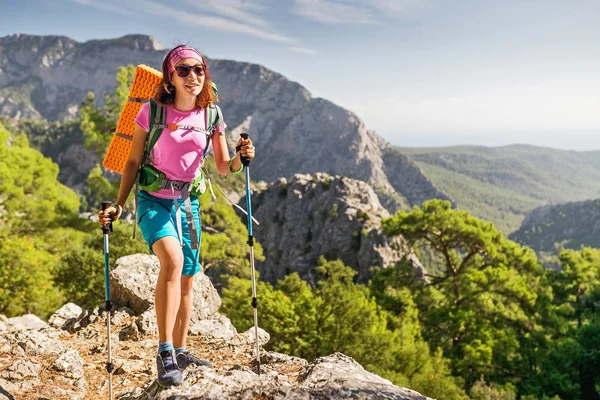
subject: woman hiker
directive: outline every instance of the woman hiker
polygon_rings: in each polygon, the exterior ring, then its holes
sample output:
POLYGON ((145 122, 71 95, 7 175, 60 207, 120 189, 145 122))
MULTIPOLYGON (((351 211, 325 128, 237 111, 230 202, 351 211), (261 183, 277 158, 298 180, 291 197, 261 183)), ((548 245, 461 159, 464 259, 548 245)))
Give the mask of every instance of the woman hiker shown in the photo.
MULTIPOLYGON (((182 384, 182 371, 191 364, 210 365, 207 361, 199 359, 186 350, 186 341, 192 309, 192 286, 194 275, 200 271, 199 256, 199 244, 201 236, 198 197, 189 194, 184 183, 190 182, 199 175, 205 149, 208 144, 206 134, 190 128, 199 127, 206 129, 210 121, 205 114, 216 101, 209 72, 202 56, 195 48, 181 45, 171 50, 164 59, 162 67, 162 81, 157 85, 154 101, 166 110, 164 124, 171 125, 163 130, 151 151, 152 166, 161 171, 172 184, 168 187, 155 192, 140 191, 137 214, 140 229, 152 252, 160 260, 160 270, 155 293, 155 304, 159 337, 157 361, 158 383, 164 387, 182 384), (190 218, 194 223, 188 225, 190 218)), ((149 132, 151 108, 146 102, 135 119, 136 124, 131 150, 125 166, 115 207, 99 211, 99 222, 103 227, 111 221, 109 215, 113 213, 113 221, 119 218, 126 200, 135 182, 137 173, 142 161, 146 138, 149 132)), ((239 173, 242 169, 241 155, 253 159, 255 152, 251 139, 240 139, 237 144, 240 150, 230 159, 225 136, 225 124, 219 111, 220 119, 212 137, 215 165, 220 174, 239 173)))

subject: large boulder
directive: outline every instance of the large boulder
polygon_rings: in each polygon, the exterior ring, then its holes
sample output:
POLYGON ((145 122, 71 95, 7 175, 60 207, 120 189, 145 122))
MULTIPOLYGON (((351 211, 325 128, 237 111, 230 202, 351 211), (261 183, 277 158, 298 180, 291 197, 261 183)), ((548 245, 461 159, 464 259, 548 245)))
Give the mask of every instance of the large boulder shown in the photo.
MULTIPOLYGON (((116 304, 128 307, 138 316, 154 306, 154 294, 160 268, 159 262, 156 256, 141 254, 136 254, 119 258, 110 274, 110 280, 111 300, 116 304)), ((207 276, 201 272, 196 275, 193 285, 193 313, 191 319, 192 324, 208 317, 215 313, 221 304, 221 300, 216 290, 207 276)))
POLYGON ((318 358, 310 364, 300 373, 298 389, 310 393, 310 398, 327 399, 348 399, 365 398, 383 400, 387 399, 410 400, 427 400, 428 398, 412 390, 395 386, 389 381, 365 370, 362 366, 353 359, 341 353, 336 353, 329 356, 318 358))

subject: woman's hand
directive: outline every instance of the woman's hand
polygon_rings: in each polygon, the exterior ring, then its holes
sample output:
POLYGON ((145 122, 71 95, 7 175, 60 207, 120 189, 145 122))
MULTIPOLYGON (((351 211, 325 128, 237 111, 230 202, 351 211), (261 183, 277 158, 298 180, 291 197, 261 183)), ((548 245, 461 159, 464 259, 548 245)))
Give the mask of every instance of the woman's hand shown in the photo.
POLYGON ((99 210, 98 215, 98 223, 103 227, 107 226, 110 222, 118 220, 122 213, 122 207, 117 204, 118 210, 115 206, 111 206, 104 210, 99 210))
POLYGON ((240 156, 246 157, 251 160, 255 157, 255 149, 250 138, 246 139, 240 138, 237 143, 236 148, 241 145, 239 153, 242 155, 240 156))

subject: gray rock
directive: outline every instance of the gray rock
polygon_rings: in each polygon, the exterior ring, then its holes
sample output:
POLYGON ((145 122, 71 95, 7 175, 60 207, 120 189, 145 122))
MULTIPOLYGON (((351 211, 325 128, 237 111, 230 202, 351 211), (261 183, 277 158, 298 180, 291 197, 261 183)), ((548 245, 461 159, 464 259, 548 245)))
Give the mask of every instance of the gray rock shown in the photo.
MULTIPOLYGON (((111 296, 113 302, 130 308, 137 315, 144 313, 154 304, 154 293, 160 267, 157 257, 143 254, 137 254, 119 258, 110 274, 111 296)), ((192 324, 214 314, 222 302, 209 278, 202 273, 198 273, 195 278, 193 285, 193 310, 191 318, 192 324)))
POLYGON ((78 380, 84 379, 84 361, 80 354, 76 350, 70 349, 59 356, 52 365, 52 368, 56 371, 63 373, 64 376, 71 379, 78 380))
MULTIPOLYGON (((229 341, 230 343, 235 346, 254 345, 256 342, 255 328, 253 326, 244 332, 237 335, 229 341)), ((264 345, 269 342, 270 338, 270 334, 261 328, 259 326, 258 328, 259 345, 264 345)))
POLYGON ((12 346, 18 346, 24 350, 25 354, 32 356, 47 355, 58 355, 62 353, 66 350, 65 345, 58 339, 50 337, 44 333, 36 330, 29 331, 19 331, 6 335, 5 337, 12 346))
POLYGON ((56 328, 65 330, 69 331, 70 329, 81 315, 83 311, 79 306, 73 303, 68 303, 64 305, 51 316, 48 321, 50 325, 56 328))
POLYGON ((34 314, 27 314, 22 316, 10 318, 6 321, 8 331, 30 330, 39 329, 45 328, 48 324, 34 314))
POLYGON ((265 352, 261 354, 260 360, 262 364, 297 364, 305 366, 308 365, 308 361, 304 359, 276 352, 265 352))
POLYGON ((141 340, 141 334, 136 323, 132 323, 132 324, 125 328, 120 331, 119 336, 119 340, 124 341, 124 340, 137 341, 141 340))
POLYGON ((158 329, 156 320, 156 316, 155 309, 151 308, 152 309, 147 310, 137 317, 135 322, 140 332, 145 335, 156 334, 158 333, 158 329))
POLYGON ((2 378, 12 381, 20 381, 28 379, 37 377, 41 371, 41 365, 35 362, 24 360, 17 360, 8 366, 5 371, 1 373, 2 378))
POLYGON ((427 400, 428 398, 412 390, 395 386, 389 381, 367 371, 353 359, 339 352, 329 356, 316 359, 300 373, 299 388, 308 392, 316 398, 323 399, 356 399, 354 398, 413 400, 427 400))
POLYGON ((129 375, 148 371, 148 363, 143 360, 132 360, 134 361, 127 360, 113 372, 117 375, 123 375, 125 374, 129 375))
POLYGON ((216 313, 208 319, 199 321, 190 326, 190 335, 200 335, 208 339, 225 340, 230 340, 235 337, 238 333, 236 329, 232 324, 230 319, 223 315, 216 313))

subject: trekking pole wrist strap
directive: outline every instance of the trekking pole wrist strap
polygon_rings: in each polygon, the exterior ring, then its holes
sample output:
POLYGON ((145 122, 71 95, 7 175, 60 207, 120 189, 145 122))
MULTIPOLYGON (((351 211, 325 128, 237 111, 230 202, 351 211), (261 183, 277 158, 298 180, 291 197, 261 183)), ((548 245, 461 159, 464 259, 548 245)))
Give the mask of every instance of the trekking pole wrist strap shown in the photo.
POLYGON ((241 163, 239 169, 235 170, 236 171, 232 170, 232 168, 233 162, 236 157, 238 157, 238 155, 237 153, 234 157, 229 160, 229 163, 228 168, 230 172, 234 174, 238 174, 242 171, 243 167, 243 163, 242 165, 241 163))
POLYGON ((117 207, 117 212, 114 216, 114 220, 115 219, 121 218, 120 217, 123 211, 123 207, 121 205, 115 204, 116 209, 117 207))

